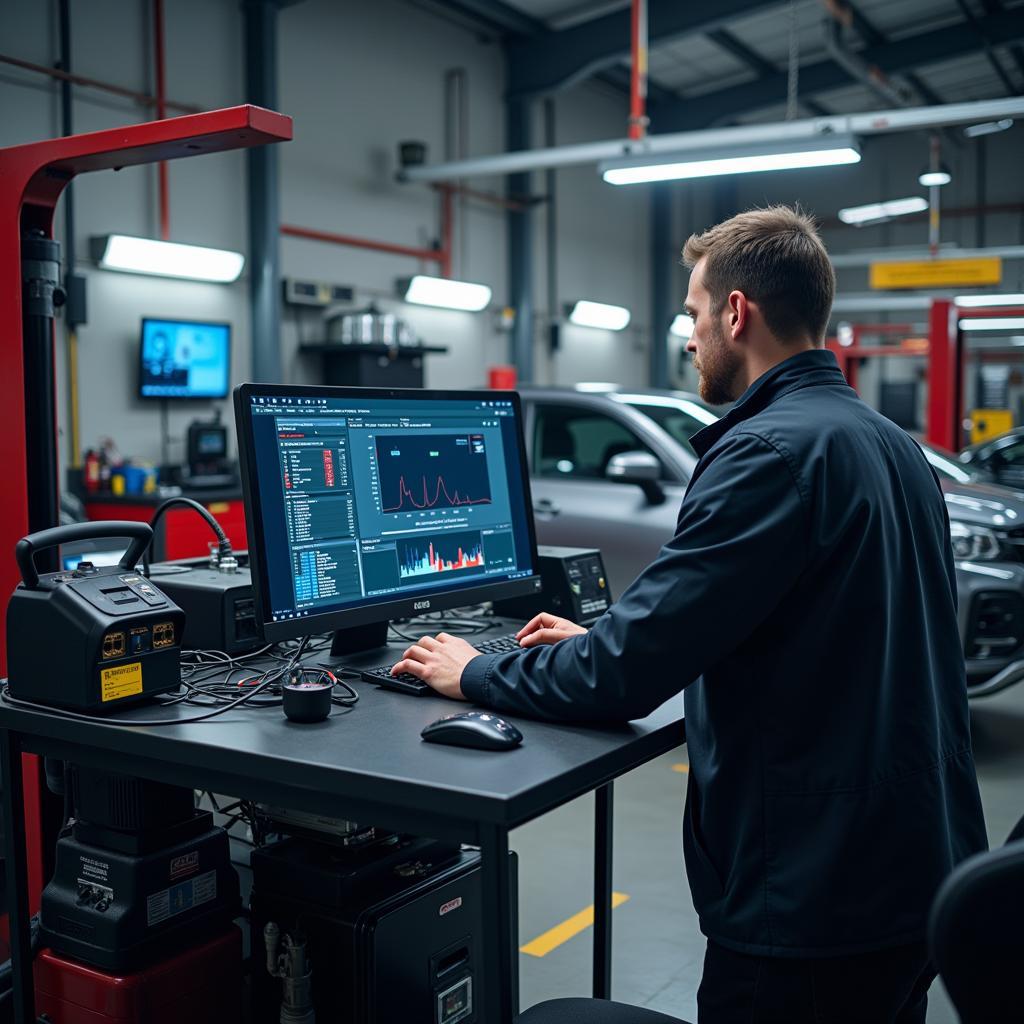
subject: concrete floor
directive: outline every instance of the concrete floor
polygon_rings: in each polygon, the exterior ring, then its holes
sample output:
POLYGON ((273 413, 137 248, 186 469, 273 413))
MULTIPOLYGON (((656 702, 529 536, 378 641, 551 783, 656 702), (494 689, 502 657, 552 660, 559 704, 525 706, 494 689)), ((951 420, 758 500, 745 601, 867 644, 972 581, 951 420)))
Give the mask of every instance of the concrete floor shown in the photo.
MULTIPOLYGON (((672 766, 686 762, 686 747, 682 747, 616 782, 614 889, 630 898, 613 912, 613 998, 696 1021, 696 991, 700 978, 705 941, 698 928, 681 859, 680 830, 687 775, 672 766)), ((585 797, 512 833, 512 844, 520 856, 520 939, 524 944, 592 904, 592 851, 593 799, 585 797)), ((1024 811, 1024 682, 999 695, 972 704, 972 723, 977 766, 991 845, 1000 845, 1024 811)), ((588 994, 591 982, 591 932, 589 928, 540 958, 520 954, 522 1008, 551 997, 588 994)), ((938 981, 930 992, 928 1024, 956 1024, 957 1017, 938 981)))

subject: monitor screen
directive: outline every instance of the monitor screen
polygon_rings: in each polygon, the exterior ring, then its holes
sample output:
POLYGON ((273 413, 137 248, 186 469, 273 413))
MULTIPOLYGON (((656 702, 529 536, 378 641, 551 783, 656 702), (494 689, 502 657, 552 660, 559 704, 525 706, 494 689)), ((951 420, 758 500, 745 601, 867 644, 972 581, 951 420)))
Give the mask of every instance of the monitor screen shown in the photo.
POLYGON ((146 318, 142 322, 140 349, 140 396, 144 398, 175 399, 201 399, 224 398, 228 395, 231 327, 225 323, 197 322, 146 318))
POLYGON ((250 561, 265 637, 270 640, 352 626, 539 590, 536 549, 519 398, 512 392, 472 392, 246 385, 235 389, 235 409, 249 529, 250 561))

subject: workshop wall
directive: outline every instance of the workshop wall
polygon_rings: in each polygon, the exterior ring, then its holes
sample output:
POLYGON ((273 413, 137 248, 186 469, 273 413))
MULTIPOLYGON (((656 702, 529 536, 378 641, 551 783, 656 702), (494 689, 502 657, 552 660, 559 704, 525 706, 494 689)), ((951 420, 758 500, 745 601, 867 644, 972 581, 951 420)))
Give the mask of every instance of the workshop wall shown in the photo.
MULTIPOLYGON (((431 161, 445 157, 444 76, 448 68, 465 68, 468 90, 468 155, 494 154, 504 149, 504 61, 499 43, 423 7, 401 0, 342 5, 326 0, 307 0, 283 8, 279 16, 279 109, 295 117, 295 140, 280 147, 282 222, 420 247, 429 246, 438 235, 439 199, 428 186, 396 184, 397 143, 408 138, 427 142, 431 161)), ((251 368, 247 273, 234 285, 218 286, 98 271, 89 260, 88 236, 117 232, 157 237, 157 169, 152 166, 85 175, 75 183, 77 269, 88 277, 89 323, 80 329, 81 444, 87 447, 110 435, 125 453, 155 460, 160 455, 156 407, 136 398, 138 321, 145 315, 228 320, 233 326, 232 379, 245 380, 251 368)), ((592 167, 559 173, 559 266, 563 296, 621 302, 633 310, 634 324, 621 334, 575 329, 554 361, 547 354, 542 207, 537 213, 536 376, 541 383, 599 377, 640 385, 646 377, 648 304, 647 195, 621 193, 602 183, 592 167), (595 195, 603 216, 593 218, 595 195)), ((426 385, 474 387, 485 383, 487 366, 508 361, 508 338, 495 313, 507 300, 505 212, 497 207, 467 199, 457 205, 453 275, 492 286, 494 310, 470 314, 408 306, 396 299, 395 280, 420 271, 437 272, 408 258, 282 237, 282 273, 355 286, 353 309, 376 303, 405 317, 425 342, 450 349, 427 360, 426 385)), ((245 102, 241 12, 235 0, 177 0, 165 6, 167 97, 206 109, 245 102)), ((169 163, 171 239, 247 251, 246 168, 244 152, 169 163)), ((149 0, 72 0, 73 71, 143 92, 153 92, 152 41, 149 0)), ((60 135, 58 85, 37 75, 6 66, 0 70, 0 146, 60 135)), ((626 99, 603 85, 589 85, 558 98, 559 142, 621 135, 626 116, 626 99)), ((54 64, 59 46, 55 5, 20 2, 0 6, 0 36, 11 54, 41 64, 54 64)), ((130 100, 76 87, 73 107, 75 132, 108 128, 154 116, 130 100)), ((285 309, 281 330, 284 381, 315 381, 318 362, 297 352, 299 339, 316 340, 320 326, 308 312, 301 323, 285 309)), ((171 407, 170 434, 180 440, 189 421, 210 408, 177 403, 171 407)), ((58 326, 60 412, 67 419, 64 324, 58 326)), ((502 177, 466 182, 483 191, 502 191, 502 177)), ((63 212, 58 208, 54 234, 63 236, 63 212)), ((543 191, 543 175, 534 175, 535 191, 543 191)), ((537 143, 543 128, 537 105, 537 143)))

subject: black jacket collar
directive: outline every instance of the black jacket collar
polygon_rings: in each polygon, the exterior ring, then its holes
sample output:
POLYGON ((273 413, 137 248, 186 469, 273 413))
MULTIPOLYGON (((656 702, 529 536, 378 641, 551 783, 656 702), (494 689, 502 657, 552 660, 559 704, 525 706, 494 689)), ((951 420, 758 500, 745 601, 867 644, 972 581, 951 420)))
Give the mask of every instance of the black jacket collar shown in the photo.
POLYGON ((846 385, 846 380, 832 352, 824 349, 812 349, 793 356, 776 365, 753 382, 724 417, 693 435, 689 441, 701 459, 725 433, 738 423, 754 416, 783 395, 804 387, 816 385, 846 385))

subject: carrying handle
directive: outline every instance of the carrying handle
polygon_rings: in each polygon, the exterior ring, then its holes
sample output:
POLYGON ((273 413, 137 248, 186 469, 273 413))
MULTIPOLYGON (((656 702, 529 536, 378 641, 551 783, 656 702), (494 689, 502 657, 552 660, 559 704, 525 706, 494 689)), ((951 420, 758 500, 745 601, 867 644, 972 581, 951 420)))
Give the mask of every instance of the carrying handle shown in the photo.
POLYGON ((132 541, 118 565, 124 572, 133 570, 152 540, 153 532, 148 523, 133 521, 102 521, 98 522, 77 523, 56 527, 31 534, 18 541, 16 547, 16 559, 26 589, 37 589, 39 582, 39 574, 35 564, 35 557, 40 552, 62 544, 108 537, 131 537, 132 541))

